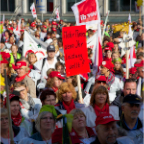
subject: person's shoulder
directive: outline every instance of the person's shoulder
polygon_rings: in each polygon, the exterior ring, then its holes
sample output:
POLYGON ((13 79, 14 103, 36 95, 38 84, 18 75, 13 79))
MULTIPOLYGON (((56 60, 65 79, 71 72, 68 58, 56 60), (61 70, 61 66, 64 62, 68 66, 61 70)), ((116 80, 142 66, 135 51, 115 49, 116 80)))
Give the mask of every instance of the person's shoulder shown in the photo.
POLYGON ((118 144, 134 144, 134 141, 127 136, 125 136, 117 138, 117 140, 118 144))

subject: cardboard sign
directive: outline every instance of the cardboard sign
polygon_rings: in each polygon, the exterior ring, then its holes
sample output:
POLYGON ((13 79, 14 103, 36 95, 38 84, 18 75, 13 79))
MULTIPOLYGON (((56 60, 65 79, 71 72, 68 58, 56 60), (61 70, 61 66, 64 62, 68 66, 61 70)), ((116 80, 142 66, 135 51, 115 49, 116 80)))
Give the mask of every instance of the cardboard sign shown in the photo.
POLYGON ((63 46, 64 50, 65 62, 66 68, 66 72, 67 76, 71 76, 85 73, 90 72, 90 68, 89 65, 87 49, 86 38, 86 26, 84 25, 82 26, 80 26, 64 27, 62 30, 63 46))

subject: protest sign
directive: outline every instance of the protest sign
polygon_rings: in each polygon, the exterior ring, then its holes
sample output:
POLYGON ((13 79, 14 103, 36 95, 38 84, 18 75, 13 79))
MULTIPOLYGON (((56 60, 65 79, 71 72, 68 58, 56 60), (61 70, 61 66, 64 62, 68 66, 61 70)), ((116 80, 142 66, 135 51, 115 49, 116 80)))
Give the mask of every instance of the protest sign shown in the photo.
POLYGON ((89 66, 87 50, 86 39, 86 26, 82 25, 84 26, 80 26, 64 27, 62 30, 63 45, 65 58, 66 72, 67 76, 71 76, 80 74, 90 72, 90 68, 89 66))
POLYGON ((100 18, 99 12, 98 1, 96 0, 83 0, 80 2, 75 4, 71 7, 75 16, 76 21, 76 25, 90 25, 98 23, 100 18))
POLYGON ((39 60, 45 57, 47 57, 47 48, 48 44, 43 42, 43 41, 40 40, 32 36, 26 31, 24 33, 24 41, 23 52, 23 56, 27 57, 28 53, 35 53, 37 57, 37 60, 39 60))

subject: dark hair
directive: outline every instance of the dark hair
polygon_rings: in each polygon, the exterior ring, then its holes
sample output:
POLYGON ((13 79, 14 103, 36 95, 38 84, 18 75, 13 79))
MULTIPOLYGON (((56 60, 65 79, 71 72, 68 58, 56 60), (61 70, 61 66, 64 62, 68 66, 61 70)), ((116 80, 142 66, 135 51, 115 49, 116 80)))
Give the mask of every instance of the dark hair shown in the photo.
POLYGON ((10 103, 13 101, 19 101, 19 96, 15 96, 10 99, 10 103))
POLYGON ((128 83, 132 83, 132 82, 136 83, 137 86, 136 79, 130 78, 132 79, 126 79, 124 83, 124 88, 127 82, 128 83))
POLYGON ((56 71, 59 66, 65 67, 64 66, 64 64, 58 61, 55 65, 55 67, 56 71))
POLYGON ((86 49, 88 50, 88 56, 89 58, 92 53, 92 49, 90 48, 86 49))
POLYGON ((43 91, 42 92, 40 96, 40 98, 41 102, 45 100, 47 95, 51 95, 55 96, 56 99, 56 95, 55 92, 49 89, 47 89, 43 91))
POLYGON ((110 38, 108 36, 104 36, 104 37, 103 44, 104 42, 105 41, 106 41, 110 42, 110 38))
POLYGON ((61 42, 62 44, 62 38, 58 38, 58 42, 61 42))
POLYGON ((140 43, 141 39, 141 36, 139 34, 136 38, 136 42, 139 41, 140 43))

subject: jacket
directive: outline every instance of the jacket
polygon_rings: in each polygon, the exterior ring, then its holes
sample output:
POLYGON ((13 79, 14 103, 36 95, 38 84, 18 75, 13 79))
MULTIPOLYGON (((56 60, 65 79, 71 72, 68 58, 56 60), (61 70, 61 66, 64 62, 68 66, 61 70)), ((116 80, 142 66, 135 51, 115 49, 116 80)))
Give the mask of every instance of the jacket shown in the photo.
MULTIPOLYGON (((44 142, 43 140, 40 133, 38 132, 34 134, 30 137, 23 138, 18 144, 46 144, 45 140, 44 142)), ((47 141, 48 144, 52 144, 52 140, 50 139, 51 140, 47 141)))
MULTIPOLYGON (((12 53, 10 53, 10 62, 9 66, 12 67, 12 64, 16 64, 15 63, 14 57, 12 53)), ((21 54, 17 53, 17 59, 20 59, 21 58, 21 54)))
MULTIPOLYGON (((95 127, 96 125, 95 126, 95 121, 97 117, 93 107, 91 106, 88 107, 80 109, 83 111, 86 116, 86 123, 88 127, 95 127)), ((113 115, 114 119, 119 120, 119 110, 117 106, 109 106, 109 113, 113 115)))
POLYGON ((27 76, 22 80, 24 82, 29 89, 29 91, 30 95, 34 98, 36 98, 36 89, 35 84, 33 80, 27 76))
MULTIPOLYGON (((21 139, 29 136, 25 129, 20 127, 14 126, 13 124, 12 128, 14 132, 14 134, 15 134, 13 139, 15 144, 19 144, 18 143, 21 139)), ((1 144, 9 144, 10 139, 1 138, 0 140, 1 144)))
POLYGON ((138 122, 137 126, 135 130, 129 130, 126 125, 124 121, 124 117, 122 117, 122 119, 118 122, 118 126, 119 126, 127 131, 127 136, 133 140, 135 144, 142 144, 143 142, 143 126, 141 121, 138 117, 138 122))

